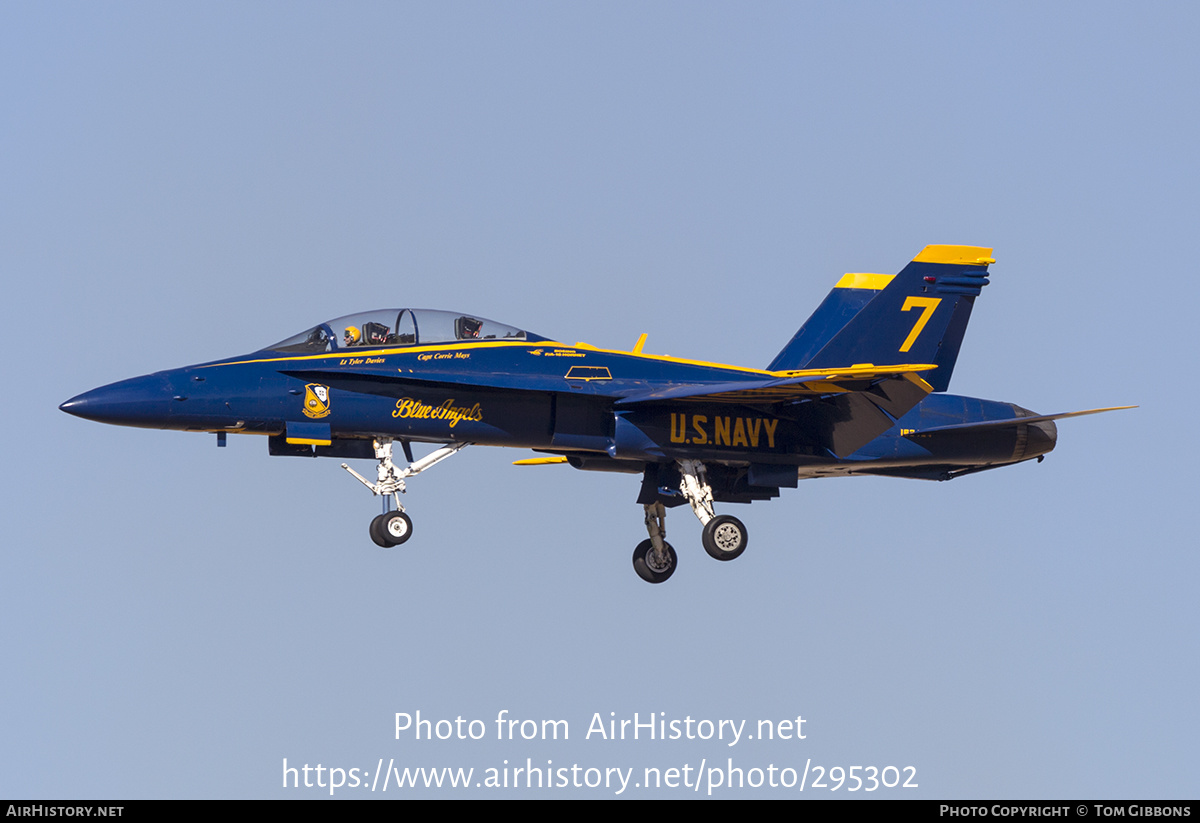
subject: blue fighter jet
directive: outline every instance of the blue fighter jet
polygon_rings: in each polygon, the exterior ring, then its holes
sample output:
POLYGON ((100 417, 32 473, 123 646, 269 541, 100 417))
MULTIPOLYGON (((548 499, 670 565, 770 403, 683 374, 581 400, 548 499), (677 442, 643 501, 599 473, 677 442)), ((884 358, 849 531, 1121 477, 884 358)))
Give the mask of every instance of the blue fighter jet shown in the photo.
POLYGON ((897 275, 847 273, 765 370, 644 353, 645 334, 630 351, 605 350, 581 343, 567 344, 471 314, 417 309, 383 309, 333 319, 247 355, 132 378, 78 395, 59 407, 76 416, 119 425, 216 433, 221 446, 229 433, 265 435, 271 455, 376 459, 374 482, 342 462, 342 466, 383 501, 383 511, 369 526, 374 543, 390 548, 410 538, 413 524, 399 499, 407 480, 472 444, 532 449, 544 456, 517 461, 517 465, 566 463, 577 469, 638 474, 648 536, 632 554, 636 573, 651 584, 666 581, 678 566, 677 554, 665 538, 665 508, 687 503, 702 524, 705 552, 721 561, 736 559, 747 548, 747 530, 738 518, 715 512, 715 504, 771 499, 803 478, 872 475, 940 480, 1037 459, 1055 448, 1057 419, 1112 409, 1040 415, 1014 404, 945 394, 975 300, 986 284, 992 249, 982 247, 929 245, 897 275), (440 444, 426 456, 414 460, 412 442, 440 444), (407 466, 393 462, 395 442, 400 444, 407 466))

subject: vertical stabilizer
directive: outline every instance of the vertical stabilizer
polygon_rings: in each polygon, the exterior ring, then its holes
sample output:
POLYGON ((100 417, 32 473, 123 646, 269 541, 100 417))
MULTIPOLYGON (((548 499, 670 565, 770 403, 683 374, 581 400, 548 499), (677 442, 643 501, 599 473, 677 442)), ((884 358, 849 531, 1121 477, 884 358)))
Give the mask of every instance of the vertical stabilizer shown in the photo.
POLYGON ((767 368, 772 371, 800 369, 818 352, 861 310, 890 283, 895 275, 863 273, 847 273, 835 285, 833 289, 767 368))
POLYGON ((775 360, 770 369, 835 368, 867 363, 882 365, 905 363, 935 363, 938 368, 924 376, 937 392, 947 389, 975 300, 986 284, 992 249, 972 246, 927 245, 899 274, 889 278, 885 275, 847 275, 775 360), (865 290, 862 285, 875 285, 883 288, 865 290))

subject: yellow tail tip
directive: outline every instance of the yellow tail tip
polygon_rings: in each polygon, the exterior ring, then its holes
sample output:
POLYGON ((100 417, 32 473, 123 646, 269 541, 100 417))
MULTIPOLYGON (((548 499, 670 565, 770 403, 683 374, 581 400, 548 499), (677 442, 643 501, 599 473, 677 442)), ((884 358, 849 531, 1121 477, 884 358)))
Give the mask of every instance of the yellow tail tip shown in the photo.
POLYGON ((992 256, 993 248, 987 247, 948 245, 927 245, 912 261, 919 262, 966 265, 988 265, 995 262, 992 256))

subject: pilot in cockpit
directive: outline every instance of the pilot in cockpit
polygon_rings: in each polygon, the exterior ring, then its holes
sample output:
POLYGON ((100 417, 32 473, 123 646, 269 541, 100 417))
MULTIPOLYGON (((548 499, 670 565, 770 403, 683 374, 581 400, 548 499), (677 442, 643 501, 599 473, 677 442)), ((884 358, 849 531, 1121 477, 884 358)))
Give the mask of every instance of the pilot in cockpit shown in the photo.
POLYGON ((459 339, 479 339, 482 322, 478 319, 466 316, 460 316, 455 322, 456 337, 459 339))
POLYGON ((367 322, 363 324, 362 331, 364 337, 362 345, 373 346, 380 346, 385 345, 388 341, 388 336, 389 329, 386 325, 376 322, 367 322))
POLYGON ((361 339, 361 334, 358 328, 354 326, 348 326, 344 333, 343 343, 344 347, 350 347, 358 345, 361 339))

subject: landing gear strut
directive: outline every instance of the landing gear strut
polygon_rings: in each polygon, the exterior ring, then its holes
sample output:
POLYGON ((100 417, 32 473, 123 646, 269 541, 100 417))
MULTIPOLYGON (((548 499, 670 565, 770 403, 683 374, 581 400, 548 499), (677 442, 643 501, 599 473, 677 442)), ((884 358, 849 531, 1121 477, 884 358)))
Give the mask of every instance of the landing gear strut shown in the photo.
MULTIPOLYGON (((702 541, 705 551, 713 558, 723 561, 733 560, 743 553, 748 541, 747 529, 741 521, 729 515, 715 515, 712 488, 708 482, 706 469, 701 461, 685 459, 677 461, 680 469, 680 494, 684 497, 703 526, 702 541)), ((638 545, 634 552, 633 562, 636 573, 643 579, 652 583, 661 583, 669 578, 677 566, 677 557, 673 548, 665 540, 665 506, 660 502, 645 504, 645 520, 649 538, 638 545)))
POLYGON ((341 466, 375 494, 383 497, 384 512, 373 519, 369 530, 372 540, 381 547, 390 548, 405 543, 412 534, 412 522, 400 501, 399 494, 406 492, 405 479, 416 475, 466 447, 470 443, 453 443, 447 444, 419 460, 413 461, 407 443, 403 443, 410 465, 402 470, 392 460, 392 437, 380 437, 373 441, 375 456, 379 463, 377 470, 377 483, 372 483, 345 463, 341 466), (395 510, 390 510, 390 502, 395 504, 395 510))
POLYGON ((646 526, 650 537, 638 544, 633 555, 634 571, 644 580, 651 583, 661 583, 666 581, 673 573, 677 564, 677 556, 673 548, 665 540, 665 508, 661 502, 644 505, 646 526))

